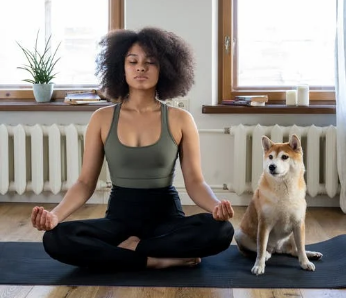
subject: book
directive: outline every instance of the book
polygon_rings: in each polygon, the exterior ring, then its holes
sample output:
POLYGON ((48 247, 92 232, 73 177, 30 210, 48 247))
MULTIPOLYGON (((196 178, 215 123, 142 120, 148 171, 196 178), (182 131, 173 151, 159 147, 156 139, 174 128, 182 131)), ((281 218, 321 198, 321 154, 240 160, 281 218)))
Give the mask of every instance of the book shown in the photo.
POLYGON ((243 100, 225 100, 221 102, 225 105, 242 106, 265 106, 265 102, 258 102, 243 100))
POLYGON ((251 95, 249 96, 235 96, 235 101, 245 101, 256 102, 263 103, 268 102, 268 96, 266 95, 251 95))
POLYGON ((84 105, 97 104, 108 103, 108 101, 106 100, 96 100, 98 101, 93 100, 89 101, 90 100, 75 100, 71 101, 65 102, 71 105, 84 105))
POLYGON ((222 101, 222 104, 228 105, 243 106, 265 106, 265 104, 268 100, 268 96, 266 95, 252 95, 248 96, 235 96, 235 99, 233 100, 226 100, 222 101))
POLYGON ((97 94, 96 90, 93 90, 89 91, 81 91, 71 92, 67 92, 64 100, 66 103, 73 104, 80 104, 80 102, 88 103, 92 102, 96 102, 101 101, 101 97, 97 94))

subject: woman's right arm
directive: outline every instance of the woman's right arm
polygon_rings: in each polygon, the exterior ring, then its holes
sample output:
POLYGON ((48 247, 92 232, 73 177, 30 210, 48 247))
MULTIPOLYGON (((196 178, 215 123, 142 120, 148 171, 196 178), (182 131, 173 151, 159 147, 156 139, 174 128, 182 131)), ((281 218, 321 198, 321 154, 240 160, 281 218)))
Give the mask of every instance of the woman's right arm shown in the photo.
POLYGON ((92 195, 96 187, 97 182, 104 159, 104 153, 103 144, 101 136, 101 130, 103 117, 103 113, 102 109, 93 113, 93 114, 88 125, 85 137, 83 161, 81 172, 76 182, 71 186, 62 200, 53 210, 49 212, 42 207, 34 207, 32 213, 31 219, 33 226, 40 230, 49 230, 55 227, 60 222, 64 220, 75 211, 81 207, 92 195))

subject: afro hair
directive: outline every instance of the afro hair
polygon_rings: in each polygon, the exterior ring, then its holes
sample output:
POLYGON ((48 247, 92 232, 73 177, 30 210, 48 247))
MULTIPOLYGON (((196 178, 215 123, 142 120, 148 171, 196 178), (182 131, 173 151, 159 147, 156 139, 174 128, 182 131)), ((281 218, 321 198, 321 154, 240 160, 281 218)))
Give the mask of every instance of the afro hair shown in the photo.
POLYGON ((107 96, 114 100, 117 99, 124 100, 127 96, 129 92, 129 87, 125 80, 124 65, 126 55, 133 44, 137 43, 150 55, 156 58, 160 66, 159 79, 156 88, 157 95, 160 100, 170 99, 186 95, 194 83, 194 70, 195 64, 191 48, 184 40, 175 34, 158 28, 147 27, 137 32, 125 29, 120 29, 109 32, 100 42, 100 51, 96 59, 96 74, 100 79, 100 84, 101 90, 106 92, 107 96))

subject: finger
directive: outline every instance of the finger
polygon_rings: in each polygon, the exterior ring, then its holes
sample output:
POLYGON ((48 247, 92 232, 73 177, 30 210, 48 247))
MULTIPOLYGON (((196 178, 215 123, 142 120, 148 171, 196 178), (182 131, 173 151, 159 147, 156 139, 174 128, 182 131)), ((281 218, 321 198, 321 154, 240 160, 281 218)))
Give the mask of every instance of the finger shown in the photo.
POLYGON ((233 210, 229 201, 225 201, 224 206, 227 217, 227 219, 232 218, 233 216, 233 210))
POLYGON ((226 203, 227 205, 226 201, 222 201, 221 204, 222 218, 225 220, 227 220, 229 217, 227 208, 226 203))
POLYGON ((51 215, 50 213, 47 213, 46 222, 46 230, 50 230, 52 229, 51 224, 52 226, 51 215))
POLYGON ((227 208, 229 209, 229 214, 232 219, 234 215, 234 210, 232 206, 231 205, 227 208))
POLYGON ((226 204, 227 212, 231 218, 233 217, 234 213, 234 211, 232 207, 230 202, 229 201, 225 202, 228 204, 226 204))
POLYGON ((39 210, 38 215, 36 219, 36 223, 37 227, 41 230, 42 229, 42 225, 41 220, 42 220, 43 212, 44 211, 43 207, 39 207, 39 210))
POLYGON ((217 207, 219 207, 218 210, 218 218, 221 220, 223 220, 223 212, 222 208, 223 210, 222 203, 217 207))
POLYGON ((45 210, 43 210, 40 222, 40 226, 42 229, 46 229, 46 223, 47 215, 47 211, 45 210))
POLYGON ((40 228, 40 221, 42 216, 43 208, 44 207, 38 207, 37 213, 35 221, 35 227, 40 228))
POLYGON ((218 218, 219 206, 216 206, 213 211, 213 218, 217 220, 218 218))
POLYGON ((33 208, 31 215, 31 221, 33 226, 36 227, 36 219, 38 212, 38 208, 37 206, 33 208))

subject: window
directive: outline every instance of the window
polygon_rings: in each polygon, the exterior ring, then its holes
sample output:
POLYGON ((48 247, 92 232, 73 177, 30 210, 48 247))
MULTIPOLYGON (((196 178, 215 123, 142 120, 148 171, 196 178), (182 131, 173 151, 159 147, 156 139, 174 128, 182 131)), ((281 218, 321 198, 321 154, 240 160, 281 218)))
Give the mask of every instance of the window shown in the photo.
POLYGON ((53 51, 61 41, 57 56, 61 58, 57 64, 56 69, 58 74, 54 80, 56 90, 65 90, 89 88, 96 88, 98 83, 95 74, 95 57, 100 38, 110 30, 123 27, 123 0, 37 0, 33 1, 23 0, 15 1, 4 1, 0 6, 3 13, 0 19, 0 27, 7 30, 0 30, 0 38, 2 42, 0 50, 0 98, 25 98, 32 97, 31 84, 21 81, 29 77, 27 72, 16 68, 26 63, 24 56, 16 41, 31 50, 34 46, 37 33, 39 34, 38 40, 43 44, 51 35, 51 47, 53 51))
POLYGON ((236 95, 268 94, 270 100, 285 100, 285 90, 293 89, 299 84, 308 84, 310 88, 310 100, 335 100, 334 89, 334 46, 336 15, 336 0, 293 0, 289 1, 275 0, 219 0, 219 101, 234 99, 236 95))

